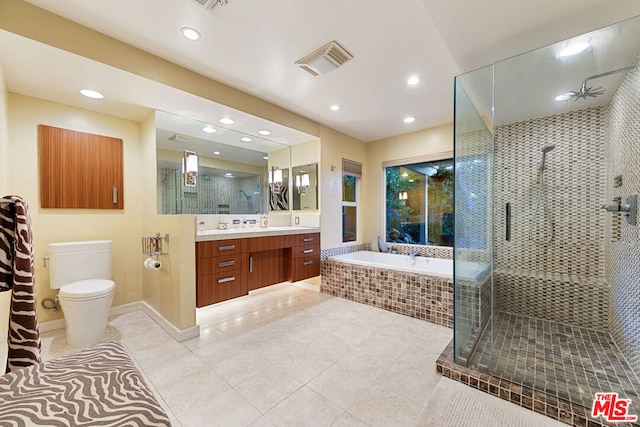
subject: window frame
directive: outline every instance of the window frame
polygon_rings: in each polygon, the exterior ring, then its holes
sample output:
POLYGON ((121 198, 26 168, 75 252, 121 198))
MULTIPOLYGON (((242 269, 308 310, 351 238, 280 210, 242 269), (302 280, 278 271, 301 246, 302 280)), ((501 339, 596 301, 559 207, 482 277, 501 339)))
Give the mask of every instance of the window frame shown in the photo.
MULTIPOLYGON (((387 207, 387 168, 394 167, 399 167, 423 163, 440 162, 450 160, 453 165, 454 178, 455 180, 455 160, 453 151, 446 151, 423 156, 418 156, 410 158, 391 160, 382 162, 382 207, 383 217, 381 235, 385 237, 385 242, 399 244, 398 242, 392 242, 387 239, 388 216, 387 207)), ((413 243, 411 244, 422 246, 439 246, 441 245, 430 245, 428 242, 428 193, 425 193, 426 198, 425 202, 426 210, 425 225, 426 229, 426 233, 425 237, 426 243, 413 243)), ((452 195, 452 204, 456 197, 452 195)), ((453 247, 453 243, 449 246, 442 246, 443 247, 453 247)))
POLYGON ((360 211, 359 206, 362 174, 361 176, 362 164, 346 159, 342 160, 343 165, 341 179, 342 188, 341 197, 341 210, 342 222, 341 226, 342 240, 342 244, 346 246, 359 244, 358 243, 360 236, 360 211), (356 227, 355 228, 355 238, 352 240, 344 240, 345 231, 344 214, 344 207, 351 207, 355 208, 356 227), (355 188, 354 195, 355 201, 344 201, 344 176, 350 176, 355 178, 355 188))

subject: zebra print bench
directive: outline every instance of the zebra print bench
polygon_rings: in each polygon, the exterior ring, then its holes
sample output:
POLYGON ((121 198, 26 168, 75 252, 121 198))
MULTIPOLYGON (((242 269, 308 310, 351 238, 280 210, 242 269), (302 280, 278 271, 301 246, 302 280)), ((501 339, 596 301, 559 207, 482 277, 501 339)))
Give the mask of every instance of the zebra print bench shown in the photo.
POLYGON ((170 426, 169 419, 147 386, 124 347, 118 342, 108 342, 79 352, 75 354, 16 371, 0 376, 0 426, 170 426))

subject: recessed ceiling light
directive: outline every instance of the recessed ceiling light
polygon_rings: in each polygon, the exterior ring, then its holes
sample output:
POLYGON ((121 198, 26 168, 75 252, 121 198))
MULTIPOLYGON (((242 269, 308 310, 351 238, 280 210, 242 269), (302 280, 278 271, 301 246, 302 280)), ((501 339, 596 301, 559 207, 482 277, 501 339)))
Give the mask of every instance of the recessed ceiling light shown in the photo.
POLYGON ((89 89, 84 89, 80 90, 80 93, 85 96, 94 99, 103 99, 104 95, 101 93, 97 91, 89 89))
POLYGON ((214 151, 214 153, 212 154, 216 155, 220 155, 220 152, 218 151, 214 151))
POLYGON ((408 177, 408 173, 406 172, 401 175, 403 177, 408 177))
POLYGON ((411 123, 415 121, 415 117, 409 116, 407 118, 406 116, 403 120, 404 123, 411 123))
POLYGON ((561 57, 563 57, 575 55, 583 51, 589 47, 591 43, 584 41, 583 42, 573 43, 561 50, 558 54, 561 57))
POLYGON ((565 101, 571 99, 571 93, 567 92, 559 95, 554 98, 557 101, 565 101))
POLYGON ((223 175, 226 177, 233 177, 233 174, 229 172, 228 172, 223 175))
POLYGON ((213 127, 209 125, 202 128, 202 131, 208 133, 215 133, 216 131, 217 130, 213 127))
POLYGON ((183 27, 182 29, 181 27, 181 32, 185 38, 190 39, 188 40, 194 41, 199 40, 201 36, 199 32, 196 30, 192 28, 188 27, 183 27))
POLYGON ((252 138, 248 137, 243 137, 242 136, 241 141, 246 142, 251 142, 252 140, 252 138))
POLYGON ((420 78, 417 76, 412 76, 407 80, 407 84, 411 86, 417 85, 420 81, 420 78))
POLYGON ((218 120, 221 123, 226 125, 230 125, 234 123, 235 122, 231 119, 226 117, 218 120))
POLYGON ((269 156, 263 156, 264 161, 265 160, 268 160, 269 158, 269 156))
POLYGON ((262 135, 266 136, 271 134, 271 132, 267 130, 260 130, 257 132, 261 135, 262 135))
POLYGON ((338 105, 333 105, 329 108, 333 111, 337 111, 340 110, 340 106, 338 105))

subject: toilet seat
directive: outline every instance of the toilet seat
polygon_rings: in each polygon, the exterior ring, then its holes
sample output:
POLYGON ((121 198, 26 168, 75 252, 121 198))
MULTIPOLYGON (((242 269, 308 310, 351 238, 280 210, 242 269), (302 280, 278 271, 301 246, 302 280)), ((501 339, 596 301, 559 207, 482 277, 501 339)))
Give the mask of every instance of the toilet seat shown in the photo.
POLYGON ((87 300, 99 298, 106 296, 113 292, 115 288, 115 282, 111 280, 101 279, 87 279, 73 282, 63 286, 60 290, 58 295, 61 299, 78 301, 79 300, 87 300))

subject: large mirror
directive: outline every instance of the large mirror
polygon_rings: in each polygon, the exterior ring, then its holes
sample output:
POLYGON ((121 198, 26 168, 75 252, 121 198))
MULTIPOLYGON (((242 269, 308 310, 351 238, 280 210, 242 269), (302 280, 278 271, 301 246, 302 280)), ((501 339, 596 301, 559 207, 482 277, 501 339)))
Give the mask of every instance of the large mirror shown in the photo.
POLYGON ((158 213, 163 214, 261 214, 273 211, 290 209, 289 194, 289 175, 291 150, 289 146, 261 137, 159 111, 156 114, 156 129, 158 213), (195 153, 197 157, 197 173, 189 169, 194 166, 185 163, 185 152, 195 153), (189 179, 185 181, 185 174, 189 174, 189 179))
POLYGON ((318 210, 318 204, 317 177, 318 164, 316 163, 293 167, 292 171, 293 177, 292 176, 293 210, 318 210))

